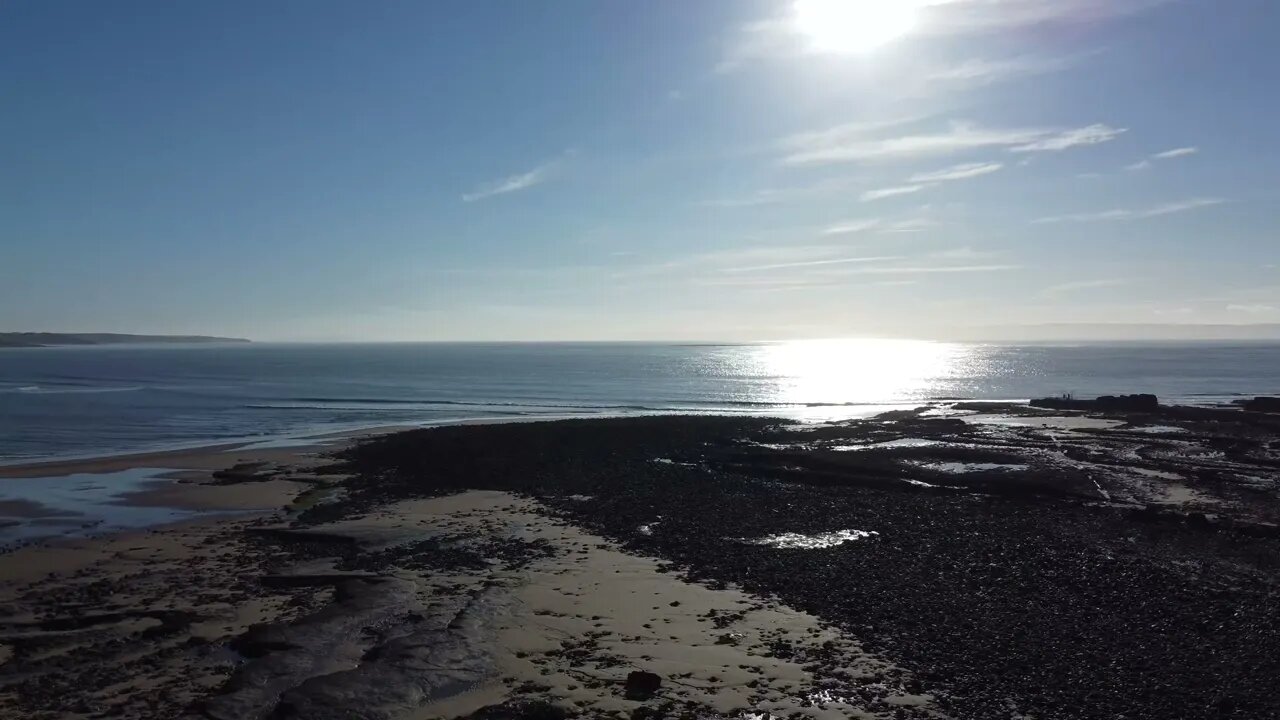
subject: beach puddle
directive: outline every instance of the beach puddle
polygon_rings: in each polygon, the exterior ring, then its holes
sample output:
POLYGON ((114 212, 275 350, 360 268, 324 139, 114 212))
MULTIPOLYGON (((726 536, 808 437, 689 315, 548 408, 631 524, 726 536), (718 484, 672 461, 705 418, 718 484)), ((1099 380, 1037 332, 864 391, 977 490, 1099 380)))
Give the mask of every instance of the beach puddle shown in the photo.
POLYGON ((1046 428, 1062 430, 1104 430, 1113 429, 1123 424, 1121 421, 1109 419, 1084 416, 1021 416, 994 414, 978 414, 962 418, 968 423, 983 425, 996 425, 1012 427, 1046 428))
POLYGON ((661 458, 654 458, 651 462, 658 464, 685 467, 697 467, 696 463, 678 461, 673 459, 660 457, 661 458))
POLYGON ((943 485, 930 483, 923 481, 914 479, 902 478, 902 482, 914 486, 932 489, 961 490, 967 490, 968 488, 961 486, 943 485))
POLYGON ((979 472, 1017 472, 1029 470, 1029 465, 1024 464, 1004 463, 956 462, 923 462, 925 463, 914 463, 919 467, 930 470, 952 474, 963 474, 979 472))
POLYGON ((835 446, 829 449, 840 451, 862 451, 880 449, 909 448, 927 447, 945 444, 941 441, 921 438, 902 438, 893 440, 870 443, 835 446))
POLYGON ((1188 431, 1183 428, 1171 426, 1150 425, 1152 426, 1146 426, 1127 428, 1123 428, 1123 432, 1135 432, 1149 434, 1186 434, 1188 431))
POLYGON ((192 511, 163 507, 144 507, 125 504, 123 497, 144 490, 177 470, 166 468, 133 468, 111 473, 77 474, 52 477, 17 478, 0 480, 0 545, 10 545, 49 536, 78 536, 111 531, 145 527, 181 520, 199 514, 192 511))
POLYGON ((783 533, 756 539, 746 539, 742 541, 749 544, 760 545, 784 549, 824 549, 838 546, 846 542, 860 540, 879 535, 878 531, 869 531, 849 529, 813 535, 806 535, 795 533, 783 533))
POLYGON ((1193 489, 1183 485, 1172 483, 1162 488, 1161 487, 1163 497, 1160 499, 1162 503, 1177 505, 1185 505, 1193 503, 1205 502, 1207 499, 1200 493, 1193 489))
POLYGON ((1144 476, 1168 480, 1184 480, 1183 476, 1179 474, 1171 472, 1145 468, 1130 468, 1131 471, 1144 476))

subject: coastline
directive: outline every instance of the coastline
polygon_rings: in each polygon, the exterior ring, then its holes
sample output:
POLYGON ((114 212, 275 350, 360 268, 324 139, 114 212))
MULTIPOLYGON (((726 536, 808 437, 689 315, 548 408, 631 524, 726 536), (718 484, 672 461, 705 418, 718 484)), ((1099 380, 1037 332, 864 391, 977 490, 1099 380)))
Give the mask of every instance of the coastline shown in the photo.
MULTIPOLYGON (((240 502, 240 510, 137 531, 35 545, 0 557, 0 708, 9 716, 263 718, 286 711, 307 717, 439 718, 663 716, 940 718, 1006 718, 1009 708, 1041 718, 1126 717, 1260 717, 1278 709, 1266 688, 1275 671, 1266 591, 1280 578, 1277 427, 1238 424, 1245 415, 1059 413, 1009 405, 949 402, 943 407, 891 412, 869 420, 798 425, 779 418, 679 416, 435 427, 341 439, 331 446, 134 456, 132 462, 186 467, 184 474, 130 501, 171 503, 164 486, 200 509, 240 502), (645 693, 630 687, 633 672, 653 673, 661 684, 645 693), (1225 597, 1236 615, 1219 618, 1225 597), (351 442, 339 458, 321 457, 351 442)), ((46 465, 26 472, 113 470, 125 459, 98 464, 46 465)))

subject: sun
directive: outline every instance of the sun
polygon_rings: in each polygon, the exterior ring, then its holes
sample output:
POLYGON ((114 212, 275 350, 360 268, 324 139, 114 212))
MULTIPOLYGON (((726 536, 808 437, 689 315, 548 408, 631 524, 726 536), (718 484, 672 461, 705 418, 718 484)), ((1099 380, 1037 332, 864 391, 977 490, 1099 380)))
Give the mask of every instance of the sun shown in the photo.
POLYGON ((869 51, 903 36, 915 26, 919 8, 919 0, 796 0, 794 4, 794 16, 797 30, 808 38, 814 50, 845 53, 869 51))

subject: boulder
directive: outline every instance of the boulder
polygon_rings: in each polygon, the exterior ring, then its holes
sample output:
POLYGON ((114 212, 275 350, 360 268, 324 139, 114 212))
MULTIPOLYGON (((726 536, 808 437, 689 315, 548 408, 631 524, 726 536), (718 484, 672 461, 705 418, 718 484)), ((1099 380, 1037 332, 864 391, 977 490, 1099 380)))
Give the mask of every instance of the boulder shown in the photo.
POLYGON ((1247 401, 1243 405, 1244 410, 1252 412, 1275 413, 1280 413, 1280 397, 1263 397, 1259 396, 1247 401))
POLYGON ((625 682, 625 698, 633 700, 644 700, 650 698, 660 689, 662 680, 660 676, 654 673, 643 671, 632 671, 628 675, 625 682))
POLYGON ((1096 402, 1099 409, 1106 410, 1148 412, 1159 410, 1159 402, 1157 396, 1150 394, 1134 394, 1118 396, 1100 396, 1096 402))

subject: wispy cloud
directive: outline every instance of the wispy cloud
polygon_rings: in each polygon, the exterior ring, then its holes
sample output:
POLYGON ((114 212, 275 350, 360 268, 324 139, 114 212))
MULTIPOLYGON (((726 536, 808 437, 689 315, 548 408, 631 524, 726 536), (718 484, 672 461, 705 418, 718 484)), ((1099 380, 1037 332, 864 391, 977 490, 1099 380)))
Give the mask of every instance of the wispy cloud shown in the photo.
POLYGON ((1011 148, 1011 152, 1052 152, 1061 151, 1076 147, 1094 145, 1111 141, 1128 130, 1123 128, 1117 129, 1104 124, 1095 124, 1086 127, 1070 130, 1052 135, 1026 144, 1011 148))
POLYGON ((1158 153, 1152 156, 1157 159, 1168 159, 1182 157, 1192 155, 1199 152, 1198 147, 1181 147, 1158 153))
POLYGON ((938 221, 927 218, 913 218, 887 223, 881 226, 880 231, 885 233, 898 234, 908 234, 924 232, 939 227, 940 223, 938 221))
POLYGON ((966 163, 935 171, 915 174, 910 178, 910 182, 921 183, 930 183, 961 180, 980 176, 996 172, 1005 166, 1001 163, 991 162, 993 163, 966 163))
POLYGON ((1054 298, 1086 290, 1125 285, 1129 281, 1118 279, 1099 279, 1095 280, 1088 280, 1068 282, 1044 288, 1039 294, 1047 298, 1054 298))
POLYGON ((869 263, 902 260, 903 256, 877 256, 875 257, 845 257, 817 260, 768 264, 743 267, 722 268, 721 272, 731 273, 764 271, 769 270, 816 267, 824 266, 869 263))
POLYGON ((909 218, 905 219, 889 221, 878 219, 870 219, 852 220, 840 223, 824 228, 820 233, 825 236, 836 236, 869 233, 894 234, 919 233, 939 227, 940 223, 928 218, 909 218))
POLYGON ((927 4, 923 23, 926 32, 949 35, 991 32, 1032 25, 1091 23, 1140 13, 1167 3, 1173 0, 940 0, 927 4))
POLYGON ((889 137, 875 137, 891 127, 879 126, 871 128, 861 124, 843 125, 823 131, 792 135, 781 142, 784 164, 801 165, 880 161, 943 156, 981 149, 1002 148, 1021 153, 1060 151, 1080 146, 1092 145, 1110 141, 1125 131, 1102 124, 1067 130, 1026 128, 985 129, 968 123, 953 122, 947 130, 933 133, 901 134, 889 137))
POLYGON ((1152 166, 1154 161, 1173 159, 1190 156, 1199 153, 1198 147, 1181 147, 1153 154, 1153 155, 1125 167, 1125 170, 1136 171, 1147 169, 1152 166))
POLYGON ((881 221, 877 219, 865 219, 861 220, 853 220, 844 222, 824 228, 821 232, 822 235, 841 235, 862 233, 876 228, 881 225, 881 221))
POLYGON ((983 85, 1014 78, 1037 75, 1060 71, 1070 68, 1079 61, 1079 57, 1043 57, 1030 55, 999 59, 972 59, 933 72, 928 75, 929 80, 940 82, 957 82, 983 85))
POLYGON ((936 251, 929 254, 929 258, 936 259, 963 260, 973 260, 979 258, 990 258, 998 253, 987 251, 979 251, 969 246, 963 246, 946 250, 936 251))
POLYGON ((837 282, 824 278, 800 277, 786 278, 734 275, 721 275, 717 276, 701 276, 693 279, 693 284, 701 286, 721 287, 748 290, 770 291, 779 290, 802 290, 838 286, 837 282))
POLYGON ((1227 201, 1220 198, 1193 198, 1188 200, 1171 203, 1144 209, 1116 209, 1095 213, 1072 214, 1039 218, 1032 222, 1039 224, 1048 224, 1070 222, 1091 222, 1145 219, 1180 213, 1202 208, 1219 205, 1227 201))
POLYGON ((829 194, 846 192, 858 182, 853 178, 829 178, 811 184, 792 187, 767 188, 758 190, 735 197, 731 196, 715 199, 698 201, 692 204, 699 207, 722 208, 737 208, 762 206, 780 204, 829 194))
POLYGON ((925 189, 926 185, 910 185, 904 186, 890 187, 866 191, 860 195, 860 201, 867 202, 897 196, 915 193, 925 189))
POLYGON ((872 275, 891 274, 911 275, 918 274, 943 274, 1000 272, 1018 270, 1023 266, 1008 264, 992 264, 988 265, 928 265, 850 268, 845 270, 844 274, 872 275))
POLYGON ((559 161, 557 160, 542 165, 527 172, 517 174, 481 185, 476 190, 462 195, 462 200, 466 202, 473 202, 504 194, 520 191, 540 184, 548 180, 559 161))
POLYGON ((1231 304, 1226 307, 1227 311, 1255 314, 1261 314, 1280 313, 1280 308, 1271 305, 1255 304, 1241 305, 1243 304, 1231 304))

